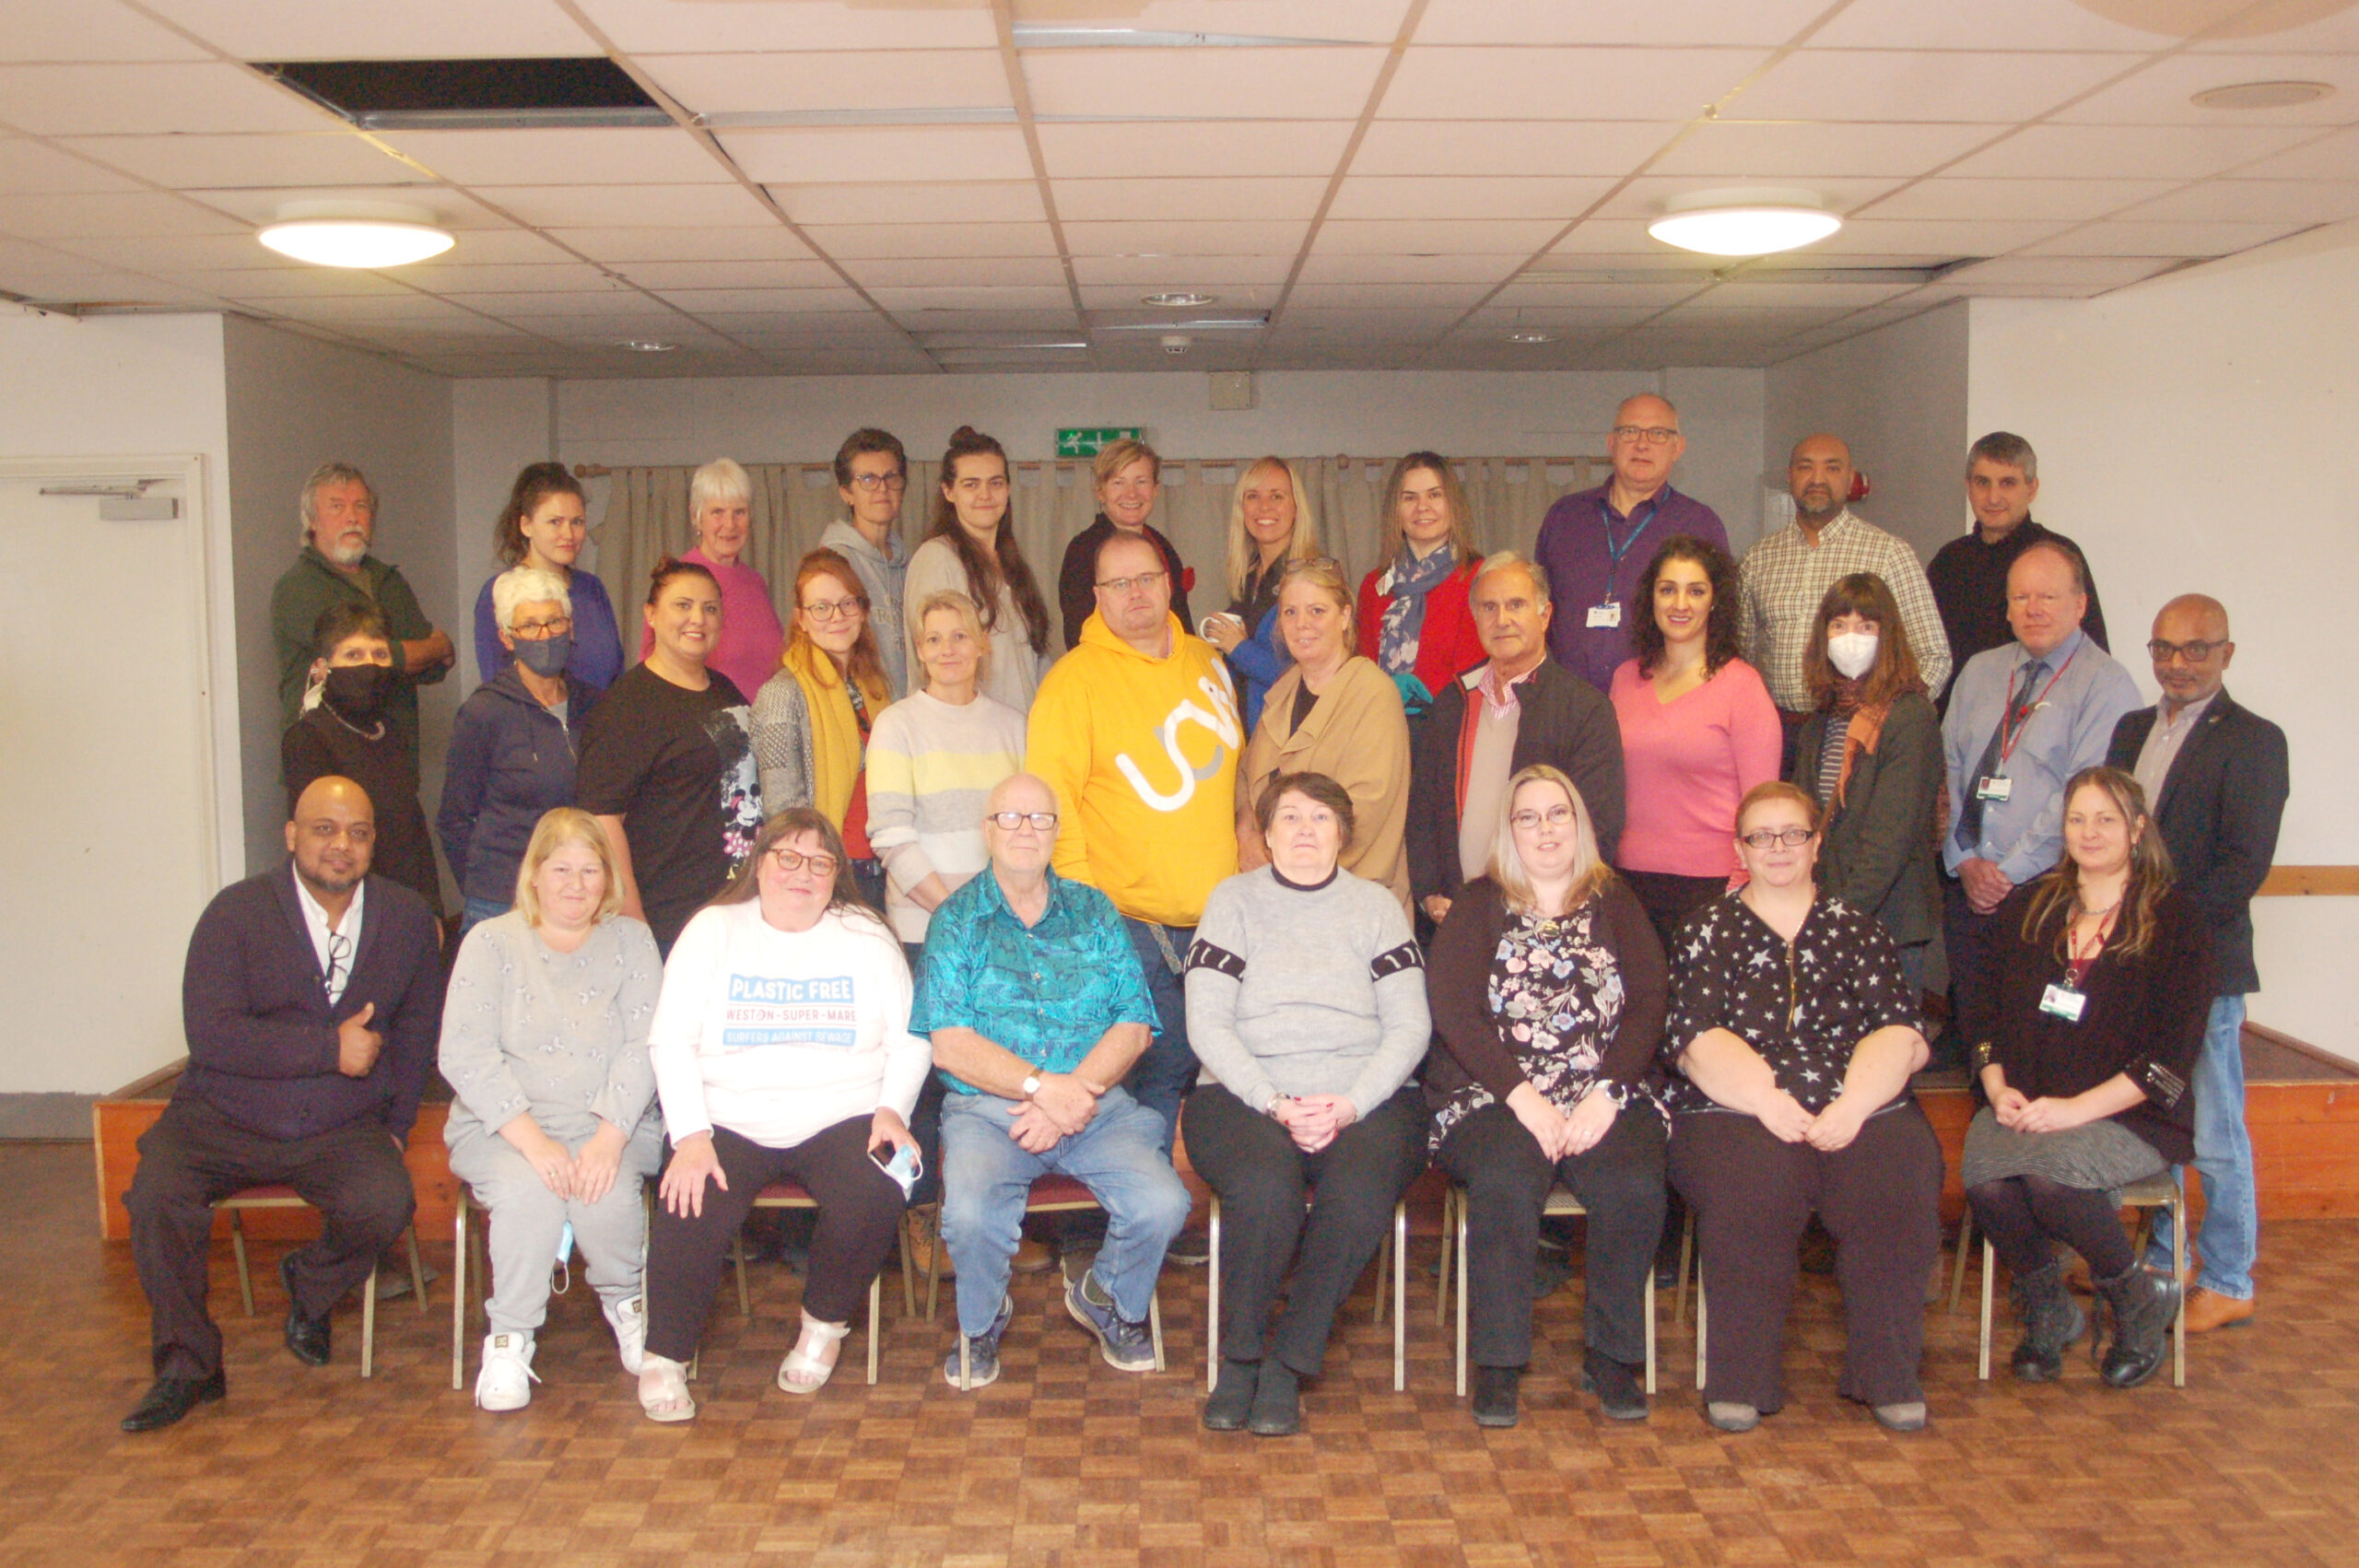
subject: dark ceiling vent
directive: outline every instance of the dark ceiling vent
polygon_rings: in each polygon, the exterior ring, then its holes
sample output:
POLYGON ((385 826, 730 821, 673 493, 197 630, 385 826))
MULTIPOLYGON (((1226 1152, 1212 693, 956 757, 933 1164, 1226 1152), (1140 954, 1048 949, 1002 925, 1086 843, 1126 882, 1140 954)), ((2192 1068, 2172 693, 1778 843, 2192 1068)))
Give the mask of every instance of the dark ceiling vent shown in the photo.
POLYGON ((363 129, 379 130, 668 125, 672 118, 619 66, 604 57, 256 63, 261 69, 363 129))

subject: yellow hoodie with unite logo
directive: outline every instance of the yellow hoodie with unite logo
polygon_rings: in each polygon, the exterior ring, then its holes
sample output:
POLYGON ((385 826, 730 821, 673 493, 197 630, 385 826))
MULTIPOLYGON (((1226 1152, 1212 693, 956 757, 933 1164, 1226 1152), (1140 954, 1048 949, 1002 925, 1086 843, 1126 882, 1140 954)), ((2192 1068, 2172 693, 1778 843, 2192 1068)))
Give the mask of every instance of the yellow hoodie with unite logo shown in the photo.
POLYGON ((1168 615, 1172 653, 1159 659, 1139 652, 1092 614, 1076 647, 1052 666, 1039 686, 1028 718, 1027 766, 1055 790, 1061 819, 1052 866, 1060 874, 1097 887, 1124 916, 1161 925, 1193 927, 1213 887, 1237 872, 1236 775, 1244 737, 1231 676, 1215 650, 1168 615))

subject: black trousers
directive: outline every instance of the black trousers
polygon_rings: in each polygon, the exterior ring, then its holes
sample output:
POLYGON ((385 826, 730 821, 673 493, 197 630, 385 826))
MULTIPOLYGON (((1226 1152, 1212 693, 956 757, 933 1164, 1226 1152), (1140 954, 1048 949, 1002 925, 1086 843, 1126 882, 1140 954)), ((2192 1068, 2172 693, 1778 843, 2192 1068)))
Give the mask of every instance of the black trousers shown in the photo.
POLYGON ((1405 1085, 1317 1153, 1304 1153, 1277 1122, 1249 1108, 1219 1083, 1203 1083, 1185 1100, 1181 1121, 1190 1162, 1223 1204, 1221 1353, 1231 1361, 1258 1362, 1270 1353, 1305 1377, 1320 1375, 1334 1316, 1384 1239, 1397 1200, 1423 1171, 1429 1118, 1417 1086, 1405 1085), (1268 1328, 1271 1305, 1294 1266, 1285 1314, 1273 1337, 1268 1328))
MULTIPOLYGON (((2007 941, 2006 923, 1996 912, 1985 915, 1973 910, 1961 882, 1946 875, 1942 879, 1944 928, 1954 1003, 1953 1017, 1961 1020, 1976 1016, 1976 1002, 1992 997, 1997 989, 2005 955, 2013 944, 2007 941)), ((1967 1047, 1974 1042, 1961 1041, 1967 1047)))
POLYGON ((213 1201, 248 1187, 285 1183, 320 1211, 323 1235, 291 1255, 296 1304, 306 1316, 319 1317, 369 1275, 378 1257, 410 1224, 416 1199, 400 1147, 381 1124, 367 1120, 297 1141, 270 1139, 236 1125, 204 1099, 175 1097, 138 1142, 140 1163, 126 1198, 135 1262, 151 1309, 152 1358, 155 1375, 203 1380, 221 1368, 221 1335, 206 1312, 213 1201))
POLYGON ((705 1328, 729 1248, 762 1188, 781 1178, 800 1184, 817 1202, 817 1218, 808 1250, 802 1309, 821 1322, 849 1323, 892 1248, 904 1206, 902 1188, 865 1153, 873 1119, 865 1114, 844 1119, 791 1148, 769 1149, 725 1129, 713 1129, 713 1146, 728 1188, 707 1182, 700 1214, 676 1215, 660 1201, 650 1232, 646 1285, 648 1314, 647 1351, 682 1363, 693 1358, 705 1328))
POLYGON ((1691 914, 1719 897, 1727 889, 1727 877, 1696 877, 1674 873, 1617 869, 1652 921, 1666 953, 1673 951, 1675 932, 1691 914))
POLYGON ((1731 1112, 1684 1113, 1673 1118, 1670 1174, 1696 1214, 1702 1273, 1709 1307, 1706 1400, 1740 1402, 1768 1412, 1783 1406, 1782 1340, 1798 1271, 1797 1243, 1813 1210, 1835 1239, 1848 1338, 1839 1393, 1872 1406, 1920 1399, 1925 1282, 1940 1246, 1938 1200, 1943 1168, 1939 1141, 1915 1101, 1867 1120, 1850 1146, 1832 1153, 1778 1140, 1755 1117, 1731 1112))
POLYGON ((1471 1114, 1449 1129, 1436 1163, 1468 1192, 1469 1359, 1481 1367, 1523 1367, 1531 1359, 1532 1303, 1531 1283, 1543 1205, 1553 1186, 1561 1181, 1587 1208, 1584 1321, 1586 1345, 1633 1367, 1645 1362, 1644 1292, 1665 1218, 1665 1134, 1661 1117, 1649 1105, 1635 1105, 1619 1114, 1604 1137, 1590 1151, 1552 1164, 1512 1110, 1496 1102, 1471 1114))

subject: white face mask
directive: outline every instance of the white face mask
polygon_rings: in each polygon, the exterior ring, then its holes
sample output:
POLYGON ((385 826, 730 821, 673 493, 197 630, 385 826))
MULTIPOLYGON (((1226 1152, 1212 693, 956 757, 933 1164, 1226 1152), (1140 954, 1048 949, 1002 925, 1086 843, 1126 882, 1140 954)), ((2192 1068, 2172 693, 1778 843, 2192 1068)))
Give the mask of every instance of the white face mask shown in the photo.
POLYGON ((1846 678, 1857 679, 1868 673, 1875 662, 1879 643, 1878 633, 1853 631, 1837 635, 1828 639, 1827 653, 1830 663, 1846 678))

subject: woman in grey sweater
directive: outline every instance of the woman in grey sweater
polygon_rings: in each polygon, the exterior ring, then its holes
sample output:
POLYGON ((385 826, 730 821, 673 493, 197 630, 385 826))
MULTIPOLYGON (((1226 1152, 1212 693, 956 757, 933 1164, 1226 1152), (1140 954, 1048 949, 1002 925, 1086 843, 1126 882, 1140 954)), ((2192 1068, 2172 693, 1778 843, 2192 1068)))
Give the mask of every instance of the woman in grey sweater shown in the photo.
POLYGON ((569 1228, 629 1373, 640 1372, 646 1323, 640 1280, 645 1228, 641 1188, 660 1169, 663 1134, 647 1042, 663 969, 647 925, 617 915, 619 892, 605 836, 588 813, 558 807, 540 818, 520 866, 513 909, 475 926, 461 947, 447 990, 439 1065, 456 1093, 444 1130, 452 1168, 487 1210, 492 1273, 487 1340, 475 1399, 486 1410, 513 1410, 529 1403, 535 1335, 545 1317, 553 1264, 569 1257, 569 1228))
POLYGON ((1206 1429, 1280 1436, 1300 1430, 1298 1379, 1319 1375, 1334 1314, 1379 1246, 1395 1203, 1424 1168, 1427 1111, 1411 1078, 1431 1032, 1420 953, 1400 901, 1385 887, 1338 869, 1355 825, 1350 794, 1326 775, 1295 772, 1271 778, 1255 805, 1271 864, 1226 880, 1212 892, 1190 954, 1185 984, 1189 1032, 1203 1072, 1181 1116, 1189 1158, 1223 1204, 1221 1365, 1203 1416, 1206 1429), (1285 1315, 1272 1334, 1269 1308, 1292 1267, 1285 1315))

